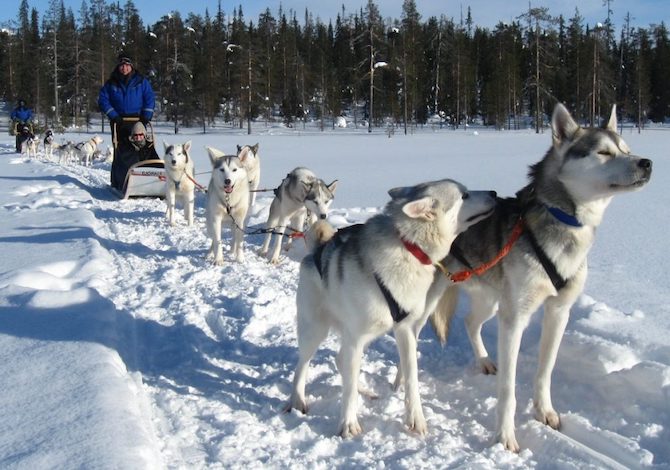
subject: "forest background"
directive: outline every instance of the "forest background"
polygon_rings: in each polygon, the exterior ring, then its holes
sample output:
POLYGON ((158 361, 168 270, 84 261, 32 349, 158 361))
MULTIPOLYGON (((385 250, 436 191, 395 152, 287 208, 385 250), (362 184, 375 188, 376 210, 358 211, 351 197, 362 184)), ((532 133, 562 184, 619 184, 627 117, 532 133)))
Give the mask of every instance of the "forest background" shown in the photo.
POLYGON ((342 11, 333 22, 324 23, 309 12, 267 10, 256 18, 246 19, 241 5, 228 14, 221 7, 204 15, 169 13, 153 24, 144 24, 133 1, 83 0, 77 15, 60 0, 53 0, 42 16, 24 0, 20 1, 16 21, 0 30, 0 96, 11 102, 24 98, 36 113, 38 128, 89 127, 100 118, 97 102, 98 91, 115 66, 117 54, 122 50, 133 56, 137 69, 150 79, 157 95, 157 118, 172 123, 176 134, 181 127, 235 126, 252 130, 251 121, 282 122, 290 127, 314 121, 324 129, 348 122, 360 127, 410 131, 417 126, 432 125, 460 127, 476 123, 502 129, 535 128, 538 133, 545 125, 556 101, 564 102, 583 125, 596 123, 616 102, 621 122, 638 126, 670 120, 670 42, 665 22, 637 28, 631 25, 631 13, 625 12, 623 25, 615 30, 612 0, 604 0, 604 20, 587 25, 577 8, 572 17, 553 16, 547 7, 531 7, 509 24, 501 22, 492 29, 476 26, 469 8, 456 19, 444 15, 422 19, 414 0, 403 0, 401 19, 383 18, 374 0, 367 0, 357 12, 342 11))

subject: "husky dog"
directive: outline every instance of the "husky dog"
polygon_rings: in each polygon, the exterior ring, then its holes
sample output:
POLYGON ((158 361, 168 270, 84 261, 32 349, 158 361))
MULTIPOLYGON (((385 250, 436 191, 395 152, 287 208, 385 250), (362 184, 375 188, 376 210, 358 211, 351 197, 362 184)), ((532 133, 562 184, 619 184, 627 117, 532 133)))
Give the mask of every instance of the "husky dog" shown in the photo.
POLYGON ((53 150, 55 145, 53 132, 50 128, 45 131, 45 135, 43 139, 43 142, 45 154, 45 158, 50 161, 53 157, 53 150))
POLYGON ((207 256, 217 265, 223 265, 223 258, 221 242, 221 226, 224 219, 230 220, 234 233, 234 241, 232 247, 232 252, 235 260, 239 262, 244 261, 243 244, 244 227, 249 205, 249 189, 247 173, 242 160, 236 156, 225 156, 222 151, 210 147, 206 148, 213 166, 213 170, 207 193, 206 222, 208 235, 212 238, 212 243, 207 256))
POLYGON ((65 143, 60 145, 56 145, 56 149, 58 153, 59 157, 59 164, 70 164, 74 160, 75 156, 75 145, 73 141, 68 141, 65 143))
POLYGON ((491 214, 495 205, 495 192, 468 192, 464 186, 451 180, 441 180, 410 187, 396 188, 389 191, 391 198, 383 213, 373 217, 365 223, 341 229, 333 235, 332 230, 323 230, 324 221, 318 221, 308 232, 323 233, 321 242, 301 262, 297 296, 297 315, 299 358, 294 377, 290 402, 287 408, 306 412, 305 386, 308 363, 332 327, 341 335, 341 348, 337 357, 337 364, 342 377, 343 396, 339 432, 342 437, 354 436, 362 432, 357 417, 358 379, 363 352, 369 342, 393 328, 405 380, 406 425, 419 434, 426 433, 426 423, 420 402, 416 350, 416 337, 429 315, 425 308, 426 296, 437 270, 432 260, 440 260, 447 254, 454 239, 460 232, 491 214))
MULTIPOLYGON (((273 234, 275 239, 275 244, 269 260, 274 264, 278 264, 281 249, 283 234, 290 221, 292 227, 302 230, 308 211, 310 212, 310 226, 317 218, 326 219, 329 207, 332 202, 337 184, 337 180, 327 185, 324 181, 318 178, 311 170, 299 166, 289 173, 275 191, 275 197, 271 204, 266 228, 273 230, 267 234, 263 245, 260 251, 261 255, 267 255, 273 234)), ((290 245, 291 239, 287 243, 287 250, 290 245)))
POLYGON ((113 161, 113 156, 114 152, 113 147, 114 146, 108 145, 104 151, 100 149, 95 150, 93 156, 93 161, 98 160, 103 162, 110 163, 113 161))
POLYGON ((179 198, 184 207, 185 218, 189 226, 193 225, 194 215, 195 185, 193 160, 189 155, 191 147, 191 140, 183 144, 170 145, 164 142, 165 157, 163 158, 167 175, 167 182, 165 191, 165 198, 167 205, 167 218, 171 226, 175 224, 175 207, 176 199, 179 198))
POLYGON ((103 142, 103 140, 100 136, 96 135, 87 141, 78 143, 74 146, 74 150, 78 161, 85 166, 91 166, 93 159, 93 155, 97 148, 97 146, 103 142))
MULTIPOLYGON (((557 104, 552 117, 553 142, 544 159, 530 168, 530 183, 513 198, 502 200, 491 217, 474 226, 457 238, 443 264, 451 271, 475 271, 503 253, 503 246, 511 247, 510 252, 489 270, 444 290, 450 282, 437 277, 427 299, 427 311, 437 304, 433 323, 440 338, 446 339, 449 320, 454 313, 458 287, 462 286, 471 296, 471 312, 466 321, 466 327, 477 362, 483 373, 498 373, 496 438, 507 449, 517 452, 519 448, 515 435, 514 418, 516 406, 515 389, 516 368, 522 335, 533 313, 543 304, 544 309, 538 369, 535 379, 534 406, 536 419, 556 429, 560 428, 560 419, 552 404, 550 392, 552 372, 571 307, 583 289, 587 275, 587 255, 593 243, 596 229, 601 222, 606 208, 614 195, 639 189, 649 181, 652 170, 651 160, 635 156, 616 131, 617 121, 614 107, 607 124, 602 128, 581 128, 562 104, 557 104), (498 310, 498 368, 491 360, 481 338, 481 325, 495 314, 498 310)), ((451 278, 458 282, 457 273, 451 278)))
POLYGON ((250 191, 250 207, 254 206, 256 198, 256 191, 258 188, 260 181, 260 162, 258 150, 259 150, 259 145, 258 143, 252 146, 248 145, 241 146, 237 145, 237 155, 244 163, 248 175, 250 191))
POLYGON ((38 150, 39 144, 39 137, 32 133, 24 143, 26 151, 28 158, 36 158, 38 150))

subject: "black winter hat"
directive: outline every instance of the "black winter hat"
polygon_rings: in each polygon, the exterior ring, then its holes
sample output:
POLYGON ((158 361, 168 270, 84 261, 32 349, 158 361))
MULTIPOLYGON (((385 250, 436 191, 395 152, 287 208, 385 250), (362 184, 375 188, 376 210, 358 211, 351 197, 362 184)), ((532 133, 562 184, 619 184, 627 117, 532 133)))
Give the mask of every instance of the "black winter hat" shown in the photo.
POLYGON ((131 57, 126 53, 122 52, 118 55, 117 59, 118 61, 118 65, 124 64, 128 64, 133 65, 131 57))

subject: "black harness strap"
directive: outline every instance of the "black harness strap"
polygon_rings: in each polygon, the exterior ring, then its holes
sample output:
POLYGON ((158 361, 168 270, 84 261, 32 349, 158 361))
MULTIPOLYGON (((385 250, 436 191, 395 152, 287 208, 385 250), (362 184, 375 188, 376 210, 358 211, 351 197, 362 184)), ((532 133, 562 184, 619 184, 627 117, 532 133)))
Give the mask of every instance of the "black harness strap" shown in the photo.
POLYGON ((395 323, 397 323, 405 319, 409 314, 409 313, 401 307, 388 289, 384 284, 377 274, 376 272, 374 276, 377 283, 382 293, 386 300, 392 317, 395 323))
POLYGON ((557 291, 559 291, 566 286, 568 280, 562 277, 558 272, 555 265, 549 258, 542 248, 534 235, 530 229, 526 228, 525 232, 534 250, 538 260, 541 264, 557 291))

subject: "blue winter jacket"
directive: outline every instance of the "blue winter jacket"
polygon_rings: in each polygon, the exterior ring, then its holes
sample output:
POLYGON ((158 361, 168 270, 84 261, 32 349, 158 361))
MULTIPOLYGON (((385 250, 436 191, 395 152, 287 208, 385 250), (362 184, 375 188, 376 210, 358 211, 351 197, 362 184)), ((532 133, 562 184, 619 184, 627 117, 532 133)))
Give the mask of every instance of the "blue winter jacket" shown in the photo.
POLYGON ((153 117, 155 102, 155 96, 152 88, 148 80, 140 74, 133 71, 127 82, 116 69, 100 91, 99 94, 98 104, 101 111, 111 120, 118 117, 129 116, 138 116, 149 120, 153 117))
POLYGON ((10 116, 11 120, 15 121, 26 122, 32 120, 33 113, 31 109, 26 107, 21 106, 16 108, 12 111, 10 116))

